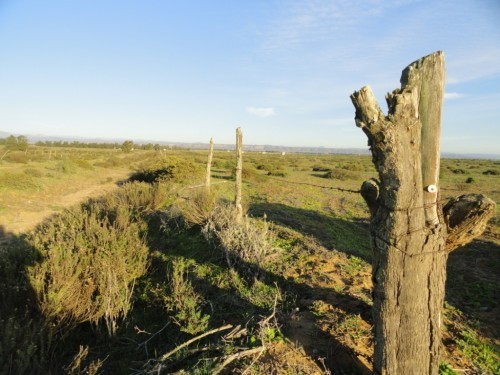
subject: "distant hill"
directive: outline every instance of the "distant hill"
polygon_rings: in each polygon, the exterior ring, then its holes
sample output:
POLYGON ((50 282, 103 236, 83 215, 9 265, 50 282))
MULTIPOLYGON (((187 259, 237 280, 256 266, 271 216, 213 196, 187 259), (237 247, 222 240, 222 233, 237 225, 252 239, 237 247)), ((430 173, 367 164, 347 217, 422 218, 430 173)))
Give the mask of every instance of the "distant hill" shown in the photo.
MULTIPOLYGON (((322 154, 337 154, 360 155, 370 155, 370 150, 361 148, 339 148, 317 147, 299 147, 268 145, 244 145, 244 150, 248 152, 264 152, 322 154)), ((54 141, 71 142, 76 141, 84 143, 122 143, 127 139, 117 138, 110 139, 96 138, 72 137, 64 137, 56 136, 23 134, 33 143, 40 141, 54 141)), ((137 144, 158 144, 165 147, 175 147, 198 150, 208 150, 208 143, 195 142, 191 143, 181 142, 173 142, 153 140, 133 140, 137 144)), ((442 152, 442 158, 471 159, 487 159, 500 160, 500 155, 494 154, 463 154, 442 152)), ((235 150, 235 144, 214 144, 215 150, 235 150)), ((11 135, 19 135, 6 132, 0 130, 0 138, 5 138, 11 135)))

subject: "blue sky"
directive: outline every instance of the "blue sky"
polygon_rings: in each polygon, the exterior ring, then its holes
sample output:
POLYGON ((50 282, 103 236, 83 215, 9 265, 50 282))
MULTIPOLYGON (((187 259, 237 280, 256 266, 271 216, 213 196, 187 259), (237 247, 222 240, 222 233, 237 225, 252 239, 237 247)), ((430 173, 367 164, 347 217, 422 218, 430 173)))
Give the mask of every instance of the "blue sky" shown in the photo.
POLYGON ((366 137, 354 124, 354 109, 348 95, 364 86, 370 84, 383 109, 385 93, 398 87, 401 70, 414 60, 437 50, 444 50, 447 67, 446 97, 443 115, 442 150, 446 152, 500 153, 500 2, 496 0, 431 0, 311 0, 307 1, 273 0, 140 0, 46 0, 0 0, 0 130, 17 134, 42 134, 46 135, 188 142, 207 142, 212 135, 217 143, 234 143, 234 128, 242 126, 245 143, 295 146, 366 147, 366 137))

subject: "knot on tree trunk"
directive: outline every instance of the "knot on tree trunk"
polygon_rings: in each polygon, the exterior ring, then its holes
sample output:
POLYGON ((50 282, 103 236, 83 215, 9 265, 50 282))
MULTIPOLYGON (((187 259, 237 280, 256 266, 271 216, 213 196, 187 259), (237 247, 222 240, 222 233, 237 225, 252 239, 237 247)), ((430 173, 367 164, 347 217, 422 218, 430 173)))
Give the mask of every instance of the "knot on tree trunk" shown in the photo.
POLYGON ((360 193, 366 202, 369 208, 372 218, 380 205, 379 199, 380 191, 380 183, 375 179, 369 179, 371 180, 364 181, 361 187, 360 193))
POLYGON ((482 234, 486 228, 488 220, 495 214, 496 202, 481 194, 467 194, 451 199, 443 208, 443 216, 448 229, 448 235, 446 241, 446 250, 450 252, 470 242, 475 238, 482 234))

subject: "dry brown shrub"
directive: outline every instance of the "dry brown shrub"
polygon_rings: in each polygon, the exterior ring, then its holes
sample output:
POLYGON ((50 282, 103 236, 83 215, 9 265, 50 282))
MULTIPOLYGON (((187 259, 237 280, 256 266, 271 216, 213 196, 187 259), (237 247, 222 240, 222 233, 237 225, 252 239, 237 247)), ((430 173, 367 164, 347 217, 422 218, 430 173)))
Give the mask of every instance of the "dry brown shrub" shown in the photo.
POLYGON ((242 262, 257 266, 257 270, 261 268, 265 268, 266 263, 273 252, 272 239, 273 233, 268 222, 265 219, 261 220, 251 218, 245 215, 238 220, 237 209, 232 205, 219 204, 215 206, 203 229, 203 231, 207 238, 216 240, 225 254, 227 262, 230 267, 238 267, 242 262))
POLYGON ((210 218, 216 203, 215 195, 204 190, 200 191, 194 191, 183 201, 178 203, 176 208, 180 211, 185 221, 189 225, 197 225, 204 226, 210 218))

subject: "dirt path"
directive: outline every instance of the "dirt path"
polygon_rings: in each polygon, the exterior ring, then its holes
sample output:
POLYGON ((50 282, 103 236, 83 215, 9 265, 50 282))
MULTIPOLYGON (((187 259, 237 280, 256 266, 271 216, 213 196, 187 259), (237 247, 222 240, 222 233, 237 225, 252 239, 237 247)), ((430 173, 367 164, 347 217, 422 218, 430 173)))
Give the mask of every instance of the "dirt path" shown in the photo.
POLYGON ((18 201, 9 202, 7 206, 8 209, 0 214, 0 232, 16 234, 24 233, 33 229, 39 224, 51 216, 60 212, 64 209, 77 204, 89 198, 94 198, 105 194, 118 188, 117 182, 127 177, 128 172, 124 171, 117 171, 108 176, 99 176, 99 179, 91 179, 82 184, 68 184, 57 187, 57 194, 51 191, 34 193, 24 197, 18 201), (102 182, 104 177, 107 182, 102 182))

